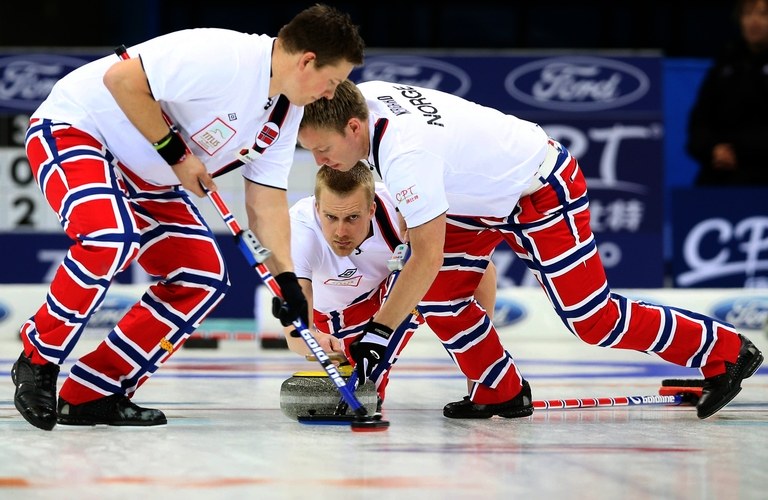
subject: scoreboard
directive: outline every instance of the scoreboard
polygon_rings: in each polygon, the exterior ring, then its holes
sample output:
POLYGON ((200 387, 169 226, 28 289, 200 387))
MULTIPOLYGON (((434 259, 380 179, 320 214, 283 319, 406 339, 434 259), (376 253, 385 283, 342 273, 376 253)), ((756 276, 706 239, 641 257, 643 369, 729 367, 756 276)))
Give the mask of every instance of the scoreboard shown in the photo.
POLYGON ((0 115, 0 232, 35 230, 40 231, 61 231, 56 218, 43 199, 31 173, 24 149, 24 135, 29 115, 20 114, 18 115, 0 115))

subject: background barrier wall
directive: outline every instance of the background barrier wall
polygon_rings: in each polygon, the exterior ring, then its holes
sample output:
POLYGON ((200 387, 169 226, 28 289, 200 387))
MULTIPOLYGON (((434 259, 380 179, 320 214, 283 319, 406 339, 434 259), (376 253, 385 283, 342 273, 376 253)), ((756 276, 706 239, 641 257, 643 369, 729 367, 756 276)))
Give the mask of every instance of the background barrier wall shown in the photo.
MULTIPOLYGON (((699 312, 729 323, 747 334, 761 331, 768 320, 768 290, 723 288, 719 289, 616 289, 618 293, 647 302, 669 305, 699 312)), ((530 287, 500 288, 497 298, 494 321, 505 339, 528 338, 559 340, 572 335, 559 320, 542 290, 530 287)), ((261 335, 272 338, 281 335, 282 329, 278 321, 270 315, 271 295, 264 287, 258 287, 255 302, 250 300, 252 313, 250 318, 240 320, 209 318, 204 321, 199 333, 204 336, 243 340, 252 340, 261 335)), ((47 288, 44 284, 0 286, 0 338, 10 338, 17 335, 20 325, 30 317, 44 300, 47 288)), ((101 339, 136 300, 140 298, 145 289, 143 285, 116 284, 111 287, 101 308, 95 312, 84 333, 84 338, 101 339)), ((414 338, 435 341, 429 334, 427 327, 414 338)))
MULTIPOLYGON (((731 282, 692 283, 677 276, 690 270, 678 264, 686 245, 673 241, 673 235, 687 234, 700 222, 687 216, 673 219, 673 215, 698 213, 689 200, 699 200, 716 215, 719 210, 733 204, 716 193, 704 197, 695 189, 691 195, 673 194, 672 188, 689 189, 697 166, 684 152, 686 118, 709 60, 668 60, 655 53, 593 53, 468 51, 391 51, 371 49, 364 65, 351 75, 355 81, 379 79, 439 88, 540 123, 549 134, 564 143, 577 157, 589 180, 594 228, 612 287, 627 289, 660 288, 666 286, 765 287, 768 276, 768 232, 753 224, 751 232, 736 230, 742 220, 764 217, 768 211, 768 190, 756 190, 750 195, 753 203, 730 223, 734 237, 727 240, 709 237, 705 247, 709 259, 725 251, 732 261, 712 261, 722 265, 750 262, 736 268, 731 282), (749 260, 738 254, 748 244, 749 260)), ((69 244, 31 177, 22 146, 28 116, 45 96, 57 79, 86 61, 111 54, 111 47, 71 51, 0 51, 0 247, 5 263, 0 270, 0 284, 22 283, 45 284, 69 244)), ((206 219, 220 236, 220 244, 231 270, 232 290, 212 315, 212 319, 238 319, 254 321, 254 291, 260 283, 256 275, 245 263, 207 198, 197 202, 206 219)), ((527 270, 503 244, 493 257, 498 268, 500 289, 535 284, 527 270)), ((311 193, 316 168, 310 154, 299 148, 289 181, 289 197, 292 202, 311 193)), ((240 222, 246 222, 242 181, 237 171, 216 179, 223 198, 240 222)), ((115 280, 121 285, 144 285, 151 279, 135 266, 115 280)))
MULTIPOLYGON (((693 290, 671 289, 615 289, 617 293, 646 302, 668 305, 698 312, 732 324, 745 333, 761 331, 768 320, 768 290, 743 290, 731 289, 699 289, 693 290)), ((510 340, 523 338, 561 340, 573 335, 567 330, 553 310, 546 296, 540 289, 531 287, 502 288, 498 291, 493 323, 498 327, 503 339, 510 340)), ((282 331, 279 322, 270 315, 271 295, 261 287, 257 293, 257 311, 259 332, 273 337, 282 331)), ((427 327, 423 327, 414 338, 424 339, 427 327)), ((437 341, 431 335, 428 341, 437 341)))

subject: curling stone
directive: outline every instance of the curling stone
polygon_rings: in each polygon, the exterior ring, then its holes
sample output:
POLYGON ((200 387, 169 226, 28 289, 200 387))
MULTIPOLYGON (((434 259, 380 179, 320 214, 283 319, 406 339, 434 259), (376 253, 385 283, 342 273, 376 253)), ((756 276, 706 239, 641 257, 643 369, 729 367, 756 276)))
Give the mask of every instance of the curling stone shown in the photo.
MULTIPOLYGON (((289 418, 296 420, 301 416, 330 416, 335 415, 342 396, 325 371, 299 371, 282 383, 280 391, 280 403, 281 411, 289 418)), ((374 383, 369 382, 357 388, 354 393, 359 402, 370 411, 375 410, 377 402, 377 394, 374 383)), ((352 372, 351 366, 347 365, 339 367, 339 371, 346 382, 352 372)), ((347 409, 345 414, 351 414, 351 410, 347 409)))

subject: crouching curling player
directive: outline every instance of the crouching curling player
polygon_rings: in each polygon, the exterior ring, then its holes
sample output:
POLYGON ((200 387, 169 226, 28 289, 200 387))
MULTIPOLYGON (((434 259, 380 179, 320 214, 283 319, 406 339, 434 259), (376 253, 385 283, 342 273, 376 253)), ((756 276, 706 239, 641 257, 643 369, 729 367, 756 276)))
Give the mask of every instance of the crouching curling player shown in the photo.
MULTIPOLYGON (((316 176, 314 195, 300 200, 291 209, 291 251, 296 275, 309 305, 310 330, 321 347, 335 358, 350 359, 349 346, 364 330, 366 325, 379 309, 391 283, 388 264, 396 247, 408 239, 405 227, 392 199, 382 183, 375 182, 368 164, 360 161, 346 173, 321 166, 316 176)), ((375 382, 378 395, 377 413, 381 410, 391 367, 423 319, 415 310, 393 333, 383 360, 368 378, 375 382)), ((490 262, 476 292, 477 301, 492 314, 496 291, 495 268, 490 262)), ((311 354, 305 343, 291 327, 286 327, 285 332, 290 350, 302 355, 311 354)))

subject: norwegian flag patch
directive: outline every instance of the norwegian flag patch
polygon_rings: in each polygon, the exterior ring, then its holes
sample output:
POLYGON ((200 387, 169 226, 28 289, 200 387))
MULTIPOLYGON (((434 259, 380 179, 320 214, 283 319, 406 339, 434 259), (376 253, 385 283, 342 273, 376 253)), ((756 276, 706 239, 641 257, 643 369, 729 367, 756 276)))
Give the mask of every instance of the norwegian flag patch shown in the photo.
POLYGON ((256 145, 262 148, 267 148, 277 140, 279 136, 280 132, 279 126, 273 122, 269 122, 264 125, 262 129, 258 134, 256 138, 256 145))

